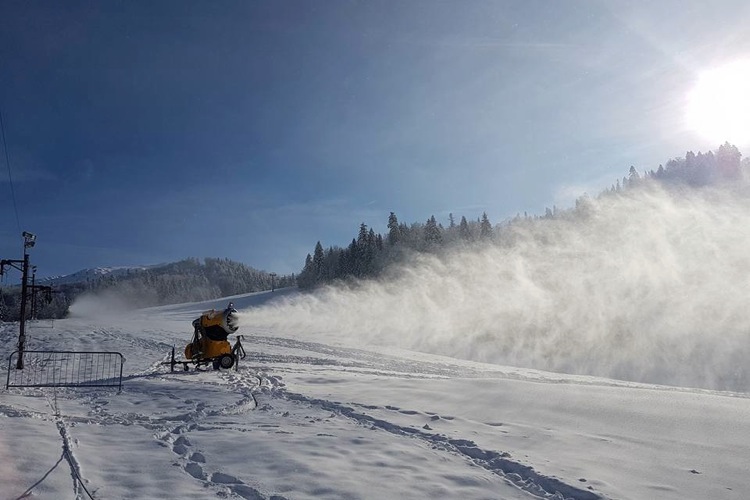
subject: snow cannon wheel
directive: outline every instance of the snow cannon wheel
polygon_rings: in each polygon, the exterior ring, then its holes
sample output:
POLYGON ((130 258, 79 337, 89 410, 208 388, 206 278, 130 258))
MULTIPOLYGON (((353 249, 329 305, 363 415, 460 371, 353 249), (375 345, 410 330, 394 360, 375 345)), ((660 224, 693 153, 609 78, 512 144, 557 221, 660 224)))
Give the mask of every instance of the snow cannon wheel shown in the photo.
POLYGON ((231 354, 224 354, 217 359, 214 363, 214 369, 229 369, 233 366, 235 362, 235 357, 231 354))

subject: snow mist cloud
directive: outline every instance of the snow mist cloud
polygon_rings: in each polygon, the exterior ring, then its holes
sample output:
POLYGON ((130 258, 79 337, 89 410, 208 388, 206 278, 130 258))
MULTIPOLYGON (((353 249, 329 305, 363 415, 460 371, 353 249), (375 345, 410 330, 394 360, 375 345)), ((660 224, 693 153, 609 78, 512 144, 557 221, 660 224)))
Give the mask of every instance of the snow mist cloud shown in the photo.
POLYGON ((134 304, 122 295, 112 291, 101 291, 97 293, 86 293, 79 296, 69 307, 69 316, 76 318, 105 318, 122 314, 135 308, 134 304))
POLYGON ((732 390, 750 391, 750 200, 747 185, 728 189, 636 189, 590 201, 584 215, 520 222, 506 232, 503 244, 458 250, 442 256, 419 255, 381 280, 346 288, 329 287, 247 312, 243 320, 248 329, 270 327, 282 332, 333 336, 343 341, 394 346, 486 362, 639 381, 732 390))

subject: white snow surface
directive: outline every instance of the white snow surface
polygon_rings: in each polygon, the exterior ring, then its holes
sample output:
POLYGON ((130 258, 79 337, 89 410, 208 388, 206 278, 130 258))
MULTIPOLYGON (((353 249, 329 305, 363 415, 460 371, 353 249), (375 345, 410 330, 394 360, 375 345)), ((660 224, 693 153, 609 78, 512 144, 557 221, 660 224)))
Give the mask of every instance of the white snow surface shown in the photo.
MULTIPOLYGON (((301 331, 253 327, 251 312, 295 291, 281 291, 233 297, 212 303, 183 304, 123 313, 102 310, 101 314, 28 325, 27 349, 118 351, 125 356, 123 388, 0 388, 0 499, 244 499, 419 499, 423 498, 488 499, 750 499, 750 400, 746 394, 652 385, 499 366, 422 353, 301 331), (247 356, 235 370, 174 371, 163 365, 173 344, 180 353, 192 335, 191 321, 208 308, 225 306, 230 299, 243 315, 242 333, 247 356)), ((18 324, 0 324, 0 344, 8 354, 16 348, 18 324)))

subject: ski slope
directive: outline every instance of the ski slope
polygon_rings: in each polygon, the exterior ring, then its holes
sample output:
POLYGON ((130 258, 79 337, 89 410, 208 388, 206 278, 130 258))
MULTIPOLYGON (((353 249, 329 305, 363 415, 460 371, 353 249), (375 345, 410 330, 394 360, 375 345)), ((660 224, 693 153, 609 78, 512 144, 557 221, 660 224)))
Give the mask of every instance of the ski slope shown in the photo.
MULTIPOLYGON (((211 303, 185 304, 118 314, 98 307, 77 307, 78 317, 28 327, 27 349, 120 351, 125 357, 123 391, 106 388, 68 389, 0 389, 0 499, 207 499, 387 499, 455 498, 460 499, 747 499, 750 493, 750 400, 745 394, 641 384, 491 365, 374 345, 363 345, 354 338, 321 337, 306 331, 282 331, 252 325, 253 311, 294 291, 245 295, 211 303), (241 332, 248 355, 234 371, 175 371, 161 364, 174 344, 179 353, 191 337, 191 321, 207 308, 224 307, 229 299, 242 314, 241 332)), ((18 332, 15 323, 0 325, 0 343, 7 354, 14 350, 18 332)))

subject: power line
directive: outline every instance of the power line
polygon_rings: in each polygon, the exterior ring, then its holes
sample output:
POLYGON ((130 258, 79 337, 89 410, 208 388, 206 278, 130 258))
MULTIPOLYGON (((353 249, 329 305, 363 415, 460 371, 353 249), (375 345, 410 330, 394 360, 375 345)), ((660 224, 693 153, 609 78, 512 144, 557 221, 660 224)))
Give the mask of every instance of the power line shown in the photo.
POLYGON ((2 138, 3 146, 5 153, 5 155, 12 198, 16 220, 19 232, 21 232, 21 227, 20 220, 18 212, 16 199, 12 175, 8 149, 5 135, 4 124, 2 117, 2 112, 0 109, 0 134, 2 138))

